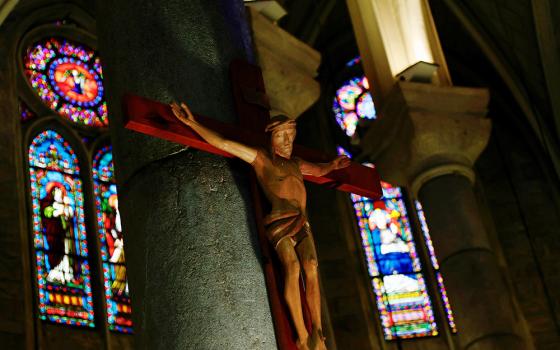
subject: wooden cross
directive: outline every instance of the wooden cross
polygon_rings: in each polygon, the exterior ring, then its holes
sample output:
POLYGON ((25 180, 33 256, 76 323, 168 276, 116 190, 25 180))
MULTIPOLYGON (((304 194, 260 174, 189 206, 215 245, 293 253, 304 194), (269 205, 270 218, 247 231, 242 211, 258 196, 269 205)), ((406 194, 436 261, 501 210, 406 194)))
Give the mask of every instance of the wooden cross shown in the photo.
MULTIPOLYGON (((237 60, 232 62, 230 69, 235 105, 241 127, 221 122, 197 114, 195 120, 228 138, 255 147, 269 148, 268 141, 264 131, 269 115, 262 74, 259 67, 237 60)), ((124 96, 125 122, 126 128, 205 151, 227 157, 233 156, 210 145, 191 129, 176 119, 169 105, 132 95, 124 96)), ((264 268, 279 349, 284 350, 296 350, 291 323, 278 286, 282 284, 281 267, 266 238, 263 219, 267 212, 264 208, 266 202, 257 183, 255 173, 251 172, 251 189, 260 244, 264 262, 264 268)), ((322 177, 305 176, 305 180, 374 199, 380 198, 382 193, 378 174, 374 169, 353 162, 349 167, 334 171, 322 177)), ((294 145, 293 155, 312 162, 327 162, 334 158, 317 151, 294 145)), ((304 313, 308 313, 306 301, 302 294, 302 302, 304 313)), ((308 329, 311 322, 307 322, 308 329)))

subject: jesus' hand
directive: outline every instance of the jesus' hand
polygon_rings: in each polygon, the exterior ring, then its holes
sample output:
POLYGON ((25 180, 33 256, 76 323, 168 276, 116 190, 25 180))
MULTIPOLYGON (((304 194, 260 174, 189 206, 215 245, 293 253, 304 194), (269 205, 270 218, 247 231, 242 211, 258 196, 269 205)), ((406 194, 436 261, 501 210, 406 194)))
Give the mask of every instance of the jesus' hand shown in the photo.
POLYGON ((331 160, 331 165, 333 170, 336 170, 348 167, 351 163, 351 161, 347 156, 343 155, 339 156, 332 161, 331 160))
POLYGON ((181 107, 176 103, 170 104, 172 111, 177 118, 183 123, 194 130, 202 138, 211 145, 234 156, 239 158, 251 165, 257 156, 257 150, 254 148, 238 142, 231 140, 225 138, 218 133, 198 122, 190 110, 185 103, 181 103, 181 107))
POLYGON ((185 103, 181 103, 181 106, 174 102, 175 103, 170 104, 172 110, 175 116, 182 122, 186 125, 188 126, 192 126, 192 123, 196 122, 195 121, 194 116, 188 107, 185 103))

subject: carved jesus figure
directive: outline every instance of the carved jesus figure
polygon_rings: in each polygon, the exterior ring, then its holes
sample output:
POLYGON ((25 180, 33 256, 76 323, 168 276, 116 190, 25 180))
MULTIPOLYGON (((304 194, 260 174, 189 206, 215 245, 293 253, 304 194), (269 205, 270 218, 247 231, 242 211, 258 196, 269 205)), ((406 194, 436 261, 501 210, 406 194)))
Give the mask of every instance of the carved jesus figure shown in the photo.
POLYGON ((313 163, 297 158, 291 158, 293 145, 296 134, 295 121, 285 116, 277 116, 270 119, 265 131, 270 134, 270 150, 258 149, 227 139, 197 122, 187 106, 183 102, 180 106, 175 103, 171 105, 173 112, 178 119, 196 132, 208 143, 239 158, 252 165, 261 186, 272 207, 271 213, 265 217, 266 233, 268 239, 277 252, 285 273, 284 297, 288 306, 298 337, 296 343, 299 350, 326 350, 322 332, 320 296, 317 258, 313 238, 306 214, 306 192, 302 175, 322 176, 334 170, 350 166, 350 160, 345 156, 341 156, 328 163, 313 163), (310 337, 305 326, 300 299, 299 280, 302 266, 305 278, 305 296, 310 309, 312 321, 312 333, 310 337))

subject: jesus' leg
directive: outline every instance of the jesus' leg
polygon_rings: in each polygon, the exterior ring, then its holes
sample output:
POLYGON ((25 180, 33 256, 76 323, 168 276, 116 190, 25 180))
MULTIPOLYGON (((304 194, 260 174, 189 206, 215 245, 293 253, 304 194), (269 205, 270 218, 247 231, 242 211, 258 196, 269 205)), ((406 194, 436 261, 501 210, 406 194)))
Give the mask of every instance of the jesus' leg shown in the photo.
POLYGON ((300 296, 299 282, 300 274, 300 266, 296 252, 290 239, 286 238, 281 240, 278 244, 276 250, 284 269, 285 277, 284 296, 290 312, 298 337, 297 345, 299 350, 309 350, 307 345, 308 337, 308 333, 305 326, 303 318, 300 296))
POLYGON ((311 341, 316 347, 312 350, 326 350, 324 339, 322 332, 321 309, 321 304, 319 283, 318 274, 318 266, 316 253, 313 239, 310 232, 296 247, 301 262, 302 262, 305 274, 306 298, 311 314, 313 328, 311 341))

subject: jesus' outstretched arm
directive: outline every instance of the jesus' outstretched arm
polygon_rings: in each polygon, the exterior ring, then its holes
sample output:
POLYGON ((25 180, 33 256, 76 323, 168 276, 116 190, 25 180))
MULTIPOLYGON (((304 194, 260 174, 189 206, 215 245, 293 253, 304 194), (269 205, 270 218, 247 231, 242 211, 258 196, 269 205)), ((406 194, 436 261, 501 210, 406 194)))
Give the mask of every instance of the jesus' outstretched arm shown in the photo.
POLYGON ((181 103, 181 106, 172 102, 171 107, 173 112, 180 121, 191 128, 203 138, 206 142, 219 149, 229 153, 237 157, 250 164, 254 161, 257 155, 257 150, 248 146, 225 138, 221 135, 197 122, 192 113, 185 103, 181 103))
POLYGON ((349 166, 351 162, 347 156, 342 155, 327 163, 314 163, 303 160, 298 158, 299 167, 303 175, 309 175, 318 177, 323 176, 334 170, 342 169, 349 166))

